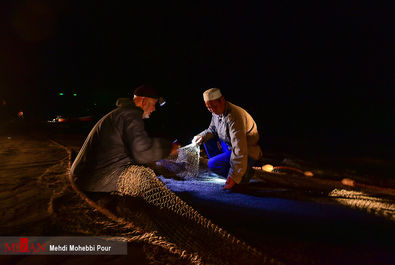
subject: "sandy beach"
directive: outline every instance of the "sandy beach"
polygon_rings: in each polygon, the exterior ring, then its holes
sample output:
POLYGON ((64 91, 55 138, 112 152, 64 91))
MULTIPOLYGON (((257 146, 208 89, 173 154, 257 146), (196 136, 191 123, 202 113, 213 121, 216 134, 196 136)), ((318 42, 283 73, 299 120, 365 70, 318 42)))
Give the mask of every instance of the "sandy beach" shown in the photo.
MULTIPOLYGON (((1 264, 138 264, 192 264, 190 259, 183 259, 178 255, 148 241, 140 240, 147 235, 145 231, 137 230, 126 223, 110 217, 86 202, 73 190, 67 177, 70 160, 68 151, 72 149, 78 151, 84 139, 84 134, 59 134, 55 136, 41 130, 32 130, 31 132, 3 131, 0 138, 0 179, 1 217, 0 234, 4 236, 91 236, 108 235, 125 237, 128 241, 128 256, 39 256, 0 256, 1 264)), ((264 253, 267 263, 296 264, 362 264, 385 264, 394 257, 392 251, 394 246, 390 239, 393 232, 393 222, 388 219, 353 210, 348 210, 329 202, 320 203, 320 199, 306 199, 306 194, 296 193, 294 188, 305 185, 299 178, 278 180, 266 178, 267 187, 264 193, 239 193, 237 201, 255 197, 264 204, 277 201, 278 206, 264 206, 260 211, 253 210, 250 205, 242 206, 229 196, 221 202, 221 198, 209 198, 209 195, 191 190, 191 185, 166 178, 160 179, 177 194, 205 216, 224 227, 233 234, 247 241, 264 253), (229 203, 235 203, 240 210, 228 210, 229 203), (301 203, 290 207, 285 204, 293 201, 301 203), (229 218, 237 218, 237 223, 230 223, 229 218), (292 207, 300 213, 290 213, 292 207), (344 218, 335 216, 343 212, 344 218), (284 212, 280 211, 278 207, 285 207, 284 212), (336 240, 346 240, 343 244, 336 240), (354 225, 360 222, 360 228, 354 225), (352 237, 347 239, 347 232, 352 237)), ((323 188, 324 182, 316 180, 309 186, 323 188)), ((118 214, 126 211, 127 206, 118 210, 118 214)), ((117 206, 122 208, 122 203, 117 206)))
MULTIPOLYGON (((125 228, 121 229, 117 224, 94 210, 77 196, 71 196, 74 201, 63 201, 72 192, 70 186, 67 182, 67 176, 69 165, 69 158, 65 149, 48 138, 36 133, 13 133, 9 132, 1 134, 0 143, 1 148, 0 155, 1 207, 0 211, 1 215, 0 234, 4 236, 59 236, 63 235, 80 236, 111 234, 133 235, 133 230, 125 228), (58 204, 65 206, 54 210, 53 206, 54 200, 58 204)), ((160 256, 160 249, 147 250, 143 243, 136 243, 130 242, 128 248, 129 256, 35 256, 0 256, 0 264, 104 264, 109 262, 113 264, 124 264, 131 260, 139 264, 149 264, 149 259, 155 259, 155 251, 160 256)))

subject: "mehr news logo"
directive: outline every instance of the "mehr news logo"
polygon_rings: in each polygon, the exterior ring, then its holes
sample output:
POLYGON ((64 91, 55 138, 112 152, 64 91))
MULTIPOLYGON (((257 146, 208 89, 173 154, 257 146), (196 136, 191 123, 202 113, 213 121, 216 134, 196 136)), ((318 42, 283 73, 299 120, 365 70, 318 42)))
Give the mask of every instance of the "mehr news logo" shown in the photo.
POLYGON ((127 241, 121 238, 103 237, 33 237, 26 236, 16 237, 4 237, 0 236, 0 255, 127 255, 127 241))
POLYGON ((9 243, 5 242, 4 245, 4 253, 37 253, 44 252, 46 251, 45 247, 45 243, 30 243, 29 245, 29 239, 27 238, 21 238, 20 237, 19 242, 9 243))

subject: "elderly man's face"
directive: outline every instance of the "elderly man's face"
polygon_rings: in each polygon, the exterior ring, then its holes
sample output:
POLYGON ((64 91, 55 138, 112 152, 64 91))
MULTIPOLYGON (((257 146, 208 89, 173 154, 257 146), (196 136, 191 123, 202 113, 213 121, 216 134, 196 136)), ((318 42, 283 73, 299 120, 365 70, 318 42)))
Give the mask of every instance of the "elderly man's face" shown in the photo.
POLYGON ((212 113, 219 115, 223 114, 225 110, 225 105, 226 101, 225 101, 224 97, 222 97, 220 98, 215 100, 205 101, 205 104, 208 110, 212 113))
POLYGON ((148 119, 150 117, 151 113, 155 111, 155 106, 158 100, 159 99, 149 98, 144 98, 143 102, 142 103, 142 108, 144 112, 143 115, 143 119, 148 119))

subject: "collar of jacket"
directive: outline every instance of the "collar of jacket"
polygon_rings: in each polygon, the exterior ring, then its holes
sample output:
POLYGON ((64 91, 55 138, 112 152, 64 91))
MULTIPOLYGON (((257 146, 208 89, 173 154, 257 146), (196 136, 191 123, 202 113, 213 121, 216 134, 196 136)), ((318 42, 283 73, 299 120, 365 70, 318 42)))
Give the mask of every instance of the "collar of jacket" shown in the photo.
POLYGON ((123 105, 118 106, 118 108, 128 108, 137 109, 140 113, 141 111, 141 115, 144 112, 142 108, 138 107, 133 100, 130 100, 130 102, 126 104, 121 104, 123 105))

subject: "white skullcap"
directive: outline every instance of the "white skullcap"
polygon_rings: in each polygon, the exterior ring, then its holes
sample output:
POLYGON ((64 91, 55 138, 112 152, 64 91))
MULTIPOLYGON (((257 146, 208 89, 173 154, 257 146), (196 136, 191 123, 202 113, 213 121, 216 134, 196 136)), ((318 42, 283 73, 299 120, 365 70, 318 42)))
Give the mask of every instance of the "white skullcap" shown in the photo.
POLYGON ((222 95, 221 92, 219 88, 210 88, 203 93, 203 97, 205 102, 218 99, 223 96, 222 95))

